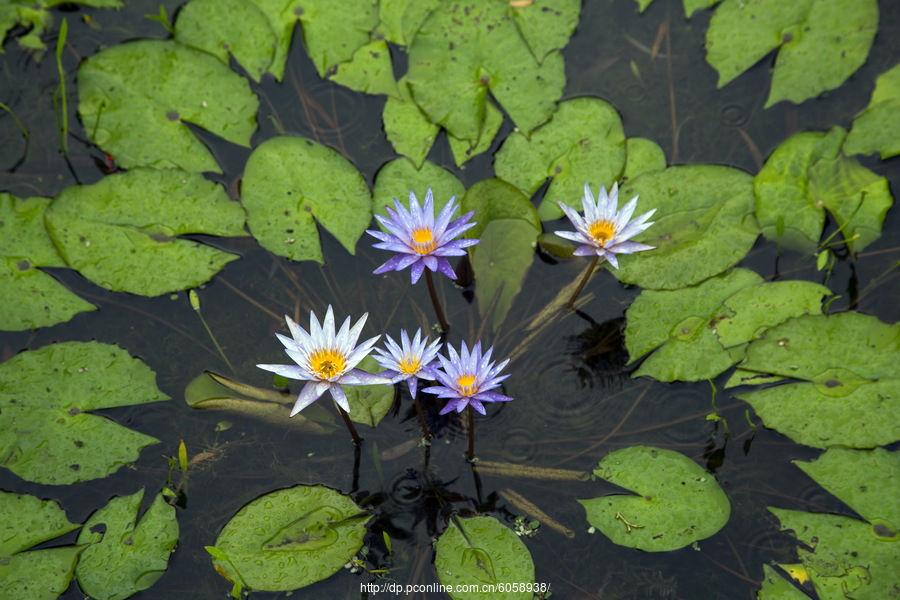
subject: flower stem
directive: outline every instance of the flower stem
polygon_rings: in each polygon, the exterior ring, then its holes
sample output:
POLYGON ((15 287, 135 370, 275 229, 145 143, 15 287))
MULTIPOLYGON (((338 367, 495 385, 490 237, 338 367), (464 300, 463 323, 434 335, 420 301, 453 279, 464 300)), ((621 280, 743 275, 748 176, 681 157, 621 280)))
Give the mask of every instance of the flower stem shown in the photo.
POLYGON ((569 300, 564 306, 567 309, 571 310, 574 306, 574 304, 578 297, 585 287, 590 277, 594 271, 599 261, 600 256, 595 254, 581 282, 569 300))
POLYGON ((427 441, 431 439, 431 435, 427 425, 421 405, 418 398, 418 389, 414 395, 413 393, 413 398, 422 429, 424 439, 427 441))
POLYGON ((440 305, 435 288, 431 271, 425 268, 425 273, 428 290, 439 322, 442 334, 448 332, 450 328, 450 324, 448 322, 440 305))
POLYGON ((475 427, 474 416, 474 411, 470 406, 466 408, 468 416, 468 424, 469 442, 467 458, 471 463, 476 459, 474 447, 475 445, 474 431, 475 427))
POLYGON ((337 406, 345 424, 349 431, 353 441, 356 446, 358 446, 361 444, 362 440, 358 434, 348 414, 344 409, 339 406, 337 406))

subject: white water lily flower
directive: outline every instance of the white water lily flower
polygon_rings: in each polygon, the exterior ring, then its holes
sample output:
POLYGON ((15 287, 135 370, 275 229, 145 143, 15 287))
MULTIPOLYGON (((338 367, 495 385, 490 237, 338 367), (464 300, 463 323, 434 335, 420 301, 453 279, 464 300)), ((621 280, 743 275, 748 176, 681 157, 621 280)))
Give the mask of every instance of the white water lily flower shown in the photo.
POLYGON ((292 417, 322 396, 326 391, 330 391, 332 398, 346 412, 351 412, 342 385, 366 385, 391 383, 389 379, 354 368, 370 351, 380 337, 376 336, 358 345, 357 341, 368 315, 364 314, 351 329, 349 316, 336 334, 332 306, 329 305, 321 326, 314 312, 310 311, 310 325, 309 333, 287 316, 286 321, 293 338, 276 333, 289 357, 295 361, 296 365, 259 364, 257 367, 291 379, 308 381, 299 394, 291 413, 292 417))
POLYGON ((558 236, 583 244, 574 251, 574 255, 585 256, 595 254, 609 262, 614 268, 618 268, 617 254, 629 254, 640 251, 654 249, 655 247, 629 240, 654 224, 645 222, 655 213, 654 209, 632 220, 631 217, 636 207, 638 196, 630 200, 621 210, 617 210, 618 200, 618 184, 614 184, 608 196, 602 185, 596 203, 588 184, 584 186, 585 194, 582 199, 584 217, 570 207, 558 201, 558 203, 577 231, 555 231, 558 236))

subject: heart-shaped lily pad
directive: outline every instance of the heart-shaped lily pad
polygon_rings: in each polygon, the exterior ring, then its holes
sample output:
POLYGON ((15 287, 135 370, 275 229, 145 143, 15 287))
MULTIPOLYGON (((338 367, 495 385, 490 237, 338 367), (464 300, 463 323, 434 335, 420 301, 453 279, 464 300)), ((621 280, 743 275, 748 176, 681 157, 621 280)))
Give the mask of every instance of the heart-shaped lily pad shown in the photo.
POLYGON ((256 148, 247 163, 242 186, 242 202, 247 212, 249 226, 254 237, 268 250, 294 260, 323 260, 316 220, 327 230, 353 255, 359 239, 372 220, 372 201, 368 186, 354 165, 333 149, 306 138, 281 136, 266 141, 256 148), (328 173, 327 177, 310 175, 328 173))
POLYGON ((900 440, 900 432, 895 419, 885 417, 900 414, 900 379, 897 372, 897 357, 900 353, 900 324, 887 325, 872 316, 849 312, 830 315, 810 315, 794 318, 767 331, 765 337, 751 343, 740 366, 743 372, 805 380, 799 383, 785 383, 737 396, 750 403, 766 425, 790 437, 798 443, 821 448, 840 444, 853 448, 871 448, 900 440))
POLYGON ((43 198, 18 199, 9 194, 0 193, 0 306, 4 307, 0 314, 0 330, 17 330, 47 326, 70 320, 76 314, 97 308, 65 288, 50 275, 37 268, 67 266, 54 245, 44 225, 44 213, 51 200, 43 198))
POLYGON ((479 600, 486 597, 480 586, 503 584, 519 583, 521 587, 504 589, 498 596, 507 599, 529 600, 535 595, 526 585, 534 583, 534 564, 529 552, 519 537, 511 530, 492 517, 480 516, 466 519, 454 518, 435 544, 435 568, 442 584, 453 590, 447 593, 455 600, 479 600))
POLYGON ((169 504, 161 493, 157 495, 138 523, 137 519, 144 493, 142 489, 130 496, 112 498, 107 505, 97 511, 86 521, 78 538, 78 545, 87 545, 80 558, 76 570, 76 576, 83 591, 91 597, 100 600, 122 600, 150 587, 162 576, 167 569, 169 558, 178 540, 179 530, 174 507, 169 504))
POLYGON ((221 172, 211 153, 185 123, 192 123, 235 144, 249 146, 251 136, 256 129, 257 98, 250 89, 248 82, 210 54, 183 45, 173 40, 140 40, 107 48, 84 61, 79 68, 79 113, 89 138, 114 157, 119 165, 126 168, 146 166, 202 171, 221 172))
POLYGON ((226 524, 213 547, 208 548, 220 573, 247 588, 264 591, 283 591, 301 588, 326 578, 341 570, 362 546, 369 515, 361 510, 351 498, 324 486, 299 485, 266 494, 247 504, 226 524))
POLYGON ((44 500, 28 495, 21 495, 0 491, 0 512, 3 516, 2 535, 0 541, 0 596, 5 598, 51 600, 64 592, 68 587, 75 568, 75 563, 82 548, 73 546, 35 550, 22 552, 30 547, 62 535, 79 527, 68 520, 65 513, 55 501, 44 500))
POLYGON ((154 373, 144 364, 116 346, 93 342, 65 342, 22 353, 0 365, 0 449, 0 464, 24 479, 40 483, 61 485, 107 476, 122 466, 137 459, 140 449, 158 442, 155 438, 121 427, 111 420, 85 411, 159 401, 168 398, 156 388, 154 373))
POLYGON ((178 236, 193 234, 228 236, 244 236, 244 213, 239 204, 230 200, 222 187, 204 178, 199 174, 171 169, 136 169, 126 173, 111 175, 95 184, 67 188, 55 199, 46 212, 46 223, 54 242, 67 263, 87 278, 110 290, 152 296, 195 287, 207 281, 226 264, 239 256, 178 236))
POLYGON ((661 171, 646 172, 618 189, 621 203, 639 195, 637 214, 656 208, 653 218, 655 224, 633 239, 655 247, 653 251, 621 256, 618 269, 609 269, 619 280, 646 288, 670 290, 696 284, 733 266, 745 256, 757 238, 759 231, 753 212, 754 205, 752 179, 749 174, 734 168, 710 165, 674 166, 661 171))
POLYGON ((726 524, 730 515, 730 503, 714 477, 686 456, 670 450, 645 446, 633 446, 610 453, 602 459, 594 475, 632 491, 639 495, 613 495, 579 501, 585 508, 589 523, 617 544, 652 552, 675 550, 715 534, 726 524))

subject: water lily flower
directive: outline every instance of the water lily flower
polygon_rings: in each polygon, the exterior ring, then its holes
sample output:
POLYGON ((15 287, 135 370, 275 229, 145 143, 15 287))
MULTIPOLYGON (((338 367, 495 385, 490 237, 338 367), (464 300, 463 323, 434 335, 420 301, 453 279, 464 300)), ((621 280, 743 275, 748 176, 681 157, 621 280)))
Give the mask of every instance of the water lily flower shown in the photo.
POLYGON ((411 396, 416 397, 418 379, 436 380, 437 357, 441 344, 440 340, 434 340, 429 345, 427 336, 423 339, 419 328, 411 342, 406 330, 401 330, 401 343, 397 344, 389 335, 385 336, 387 340, 384 349, 378 348, 374 350, 373 356, 385 370, 379 375, 391 378, 392 383, 406 380, 411 396))
POLYGON ((482 356, 481 342, 476 343, 470 352, 464 341, 459 355, 452 346, 447 345, 449 357, 438 356, 443 369, 436 371, 437 380, 441 385, 425 388, 424 391, 435 394, 440 398, 451 399, 439 414, 445 414, 453 410, 460 412, 468 406, 482 414, 486 414, 483 402, 506 402, 514 399, 491 390, 498 388, 508 375, 498 376, 499 372, 509 363, 509 358, 498 365, 490 360, 493 348, 489 348, 482 356))
POLYGON ((475 212, 470 212, 451 222, 451 217, 456 207, 455 196, 451 198, 436 217, 434 216, 433 195, 429 187, 422 207, 414 193, 410 192, 410 206, 408 211, 398 200, 394 199, 396 210, 386 207, 390 219, 376 214, 376 218, 389 232, 366 230, 369 234, 380 240, 374 247, 398 253, 373 272, 379 274, 392 270, 398 271, 411 266, 411 283, 416 284, 426 267, 432 272, 439 271, 452 279, 456 279, 456 274, 445 257, 465 255, 465 248, 478 243, 477 239, 455 239, 477 223, 468 222, 475 212))
POLYGON ((297 365, 258 364, 257 367, 291 379, 307 381, 299 395, 291 412, 291 418, 329 391, 336 404, 346 413, 351 412, 342 385, 366 385, 391 383, 389 379, 354 368, 370 351, 380 337, 376 336, 358 345, 357 341, 368 315, 364 314, 351 329, 350 316, 346 318, 339 331, 335 333, 335 322, 332 306, 329 304, 324 320, 320 324, 314 312, 310 311, 310 325, 308 333, 289 317, 285 316, 292 338, 276 333, 286 352, 297 365))
POLYGON ((630 254, 635 252, 653 249, 655 247, 629 240, 654 224, 645 222, 655 213, 656 208, 632 220, 631 217, 636 207, 638 196, 630 200, 621 210, 617 210, 618 200, 618 184, 614 184, 608 196, 602 185, 596 203, 588 184, 584 186, 585 194, 582 198, 584 217, 572 208, 558 201, 560 206, 575 227, 577 231, 555 231, 558 236, 583 244, 573 252, 579 256, 588 256, 594 254, 608 261, 614 268, 618 268, 617 254, 630 254))

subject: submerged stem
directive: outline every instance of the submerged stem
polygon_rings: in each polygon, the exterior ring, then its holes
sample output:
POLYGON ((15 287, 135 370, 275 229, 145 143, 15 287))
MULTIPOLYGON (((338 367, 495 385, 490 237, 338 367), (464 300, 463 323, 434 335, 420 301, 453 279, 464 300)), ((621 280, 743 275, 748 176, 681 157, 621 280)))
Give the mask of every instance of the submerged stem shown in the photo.
POLYGON ((467 456, 467 460, 471 462, 476 460, 474 445, 475 444, 474 437, 475 422, 474 421, 474 409, 470 406, 466 407, 468 418, 468 423, 469 443, 467 456))
POLYGON ((449 331, 450 325, 447 320, 441 307, 438 299, 433 280, 432 272, 426 268, 425 273, 428 290, 431 298, 442 333, 445 333, 449 331))
POLYGON ((576 300, 585 287, 589 279, 599 262, 600 256, 595 254, 581 282, 567 303, 563 306, 570 311, 573 307, 576 300))
POLYGON ((349 431, 352 439, 355 445, 358 446, 361 444, 362 440, 358 434, 349 416, 346 411, 338 405, 336 405, 343 419, 345 424, 349 431))
POLYGON ((427 441, 431 439, 431 435, 424 416, 423 410, 419 401, 418 396, 418 389, 414 395, 413 393, 413 398, 422 429, 424 439, 427 441))

